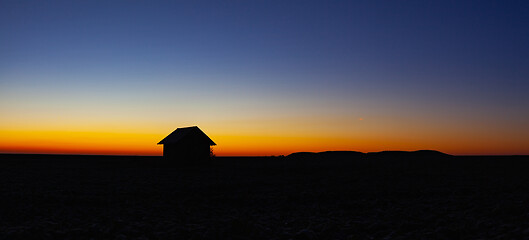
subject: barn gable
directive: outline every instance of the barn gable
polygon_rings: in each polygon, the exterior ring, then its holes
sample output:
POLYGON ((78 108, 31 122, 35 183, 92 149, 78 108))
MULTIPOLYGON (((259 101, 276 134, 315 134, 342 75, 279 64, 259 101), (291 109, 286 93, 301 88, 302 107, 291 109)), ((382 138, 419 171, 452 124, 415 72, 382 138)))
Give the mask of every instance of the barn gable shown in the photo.
POLYGON ((201 130, 196 126, 191 126, 193 127, 178 128, 159 142, 158 145, 163 144, 177 144, 184 141, 188 138, 192 138, 203 141, 205 143, 209 144, 209 146, 215 146, 216 144, 201 130))

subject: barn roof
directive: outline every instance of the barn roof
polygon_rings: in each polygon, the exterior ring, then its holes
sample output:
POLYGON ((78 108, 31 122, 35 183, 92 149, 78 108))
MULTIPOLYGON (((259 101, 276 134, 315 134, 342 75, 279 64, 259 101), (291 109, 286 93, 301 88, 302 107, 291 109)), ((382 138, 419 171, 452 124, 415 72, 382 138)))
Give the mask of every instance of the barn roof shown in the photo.
POLYGON ((191 135, 200 136, 198 137, 203 137, 205 141, 209 143, 209 145, 216 145, 205 133, 196 126, 191 126, 193 127, 178 128, 159 142, 158 144, 170 144, 177 143, 186 136, 191 135))

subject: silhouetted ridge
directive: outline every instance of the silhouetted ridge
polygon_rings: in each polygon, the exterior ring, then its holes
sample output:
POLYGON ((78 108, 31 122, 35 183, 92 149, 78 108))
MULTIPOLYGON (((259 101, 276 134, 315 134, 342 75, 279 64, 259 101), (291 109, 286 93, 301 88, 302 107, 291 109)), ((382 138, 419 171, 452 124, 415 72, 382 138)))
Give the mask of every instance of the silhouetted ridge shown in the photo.
POLYGON ((297 152, 295 153, 290 154, 286 157, 291 158, 301 159, 304 158, 312 158, 316 156, 317 154, 318 153, 310 152, 297 152))
POLYGON ((371 152, 367 153, 368 158, 372 159, 373 158, 385 158, 402 159, 404 158, 411 159, 409 158, 416 159, 418 158, 427 160, 430 159, 437 159, 451 157, 452 155, 433 150, 419 150, 417 151, 391 151, 371 152))
POLYGON ((373 152, 365 153, 353 151, 329 151, 314 153, 316 152, 301 152, 293 153, 287 156, 288 158, 295 159, 422 159, 426 160, 433 159, 442 159, 452 157, 452 155, 433 150, 420 150, 416 151, 389 151, 373 152))
POLYGON ((301 152, 293 153, 287 156, 288 158, 295 159, 360 159, 365 157, 365 153, 358 152, 354 151, 323 151, 325 152, 320 152, 316 153, 312 152, 301 152))

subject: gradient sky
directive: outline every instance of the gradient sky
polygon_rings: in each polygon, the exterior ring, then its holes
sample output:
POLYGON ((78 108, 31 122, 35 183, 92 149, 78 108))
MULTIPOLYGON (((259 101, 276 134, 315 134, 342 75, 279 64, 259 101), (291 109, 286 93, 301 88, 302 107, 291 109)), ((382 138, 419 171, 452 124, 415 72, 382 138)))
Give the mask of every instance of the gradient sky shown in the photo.
POLYGON ((453 154, 529 154, 529 1, 194 1, 159 2, 147 1, 4 1, 0 1, 0 152, 161 155, 162 147, 155 144, 176 128, 197 125, 218 144, 214 150, 217 155, 278 155, 301 151, 349 150, 364 151, 434 149, 453 154))

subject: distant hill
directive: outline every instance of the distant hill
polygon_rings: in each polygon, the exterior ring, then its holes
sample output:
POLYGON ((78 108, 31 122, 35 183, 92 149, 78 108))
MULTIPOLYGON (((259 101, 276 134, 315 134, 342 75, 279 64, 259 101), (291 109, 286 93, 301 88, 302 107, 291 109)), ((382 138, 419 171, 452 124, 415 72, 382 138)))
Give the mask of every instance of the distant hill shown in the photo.
POLYGON ((433 150, 419 150, 417 151, 391 151, 371 152, 367 153, 368 158, 373 159, 373 158, 378 159, 382 158, 387 159, 385 158, 400 159, 438 159, 450 157, 453 156, 448 154, 433 150))
POLYGON ((318 154, 314 152, 295 152, 297 153, 293 153, 286 156, 289 158, 311 158, 316 156, 318 154))
POLYGON ((420 150, 416 151, 389 151, 373 152, 365 153, 354 151, 336 151, 312 152, 301 152, 293 153, 287 156, 288 158, 295 159, 439 159, 451 157, 452 155, 433 150, 420 150))
POLYGON ((312 152, 301 152, 293 153, 287 156, 288 158, 295 159, 361 159, 365 158, 366 154, 364 153, 353 151, 323 151, 325 152, 320 152, 316 153, 312 152))

